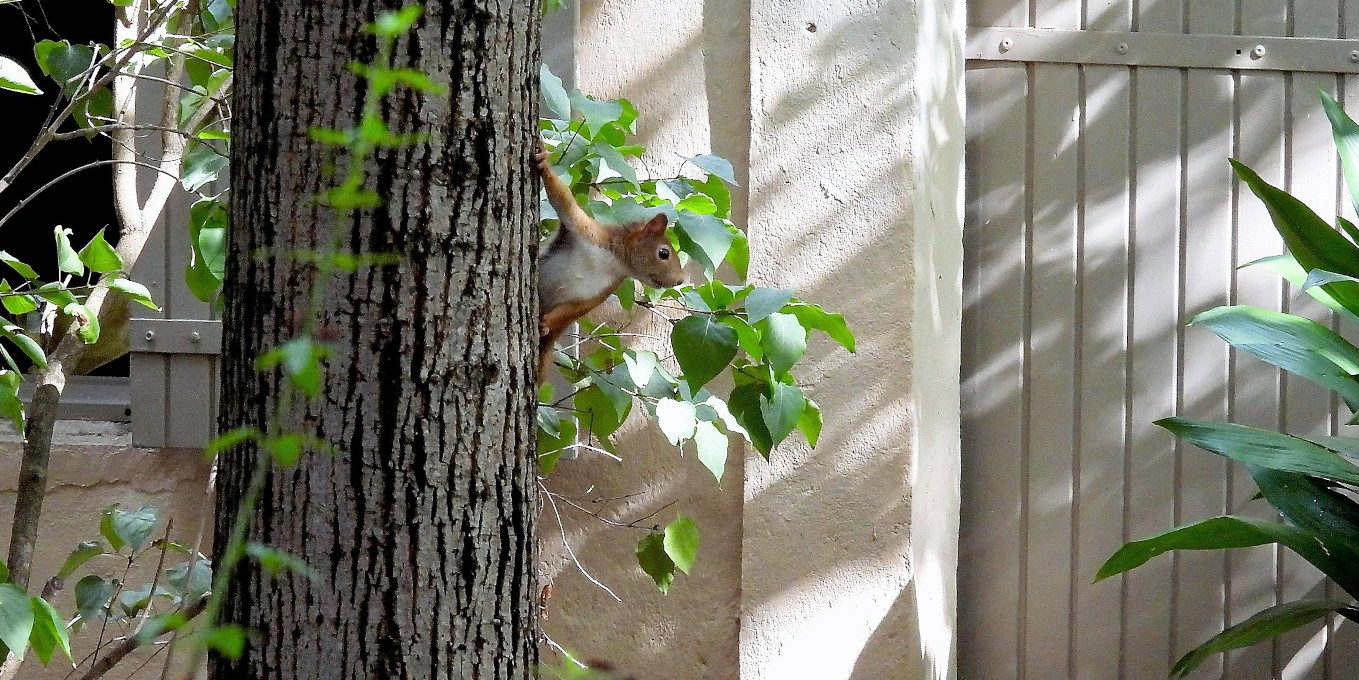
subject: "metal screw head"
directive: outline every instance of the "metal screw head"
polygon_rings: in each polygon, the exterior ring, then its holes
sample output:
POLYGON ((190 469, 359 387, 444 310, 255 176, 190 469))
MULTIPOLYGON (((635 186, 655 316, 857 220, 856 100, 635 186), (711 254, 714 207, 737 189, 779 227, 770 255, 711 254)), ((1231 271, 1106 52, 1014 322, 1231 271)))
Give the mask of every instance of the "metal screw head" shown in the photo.
POLYGON ((194 330, 191 334, 191 341, 195 343, 200 342, 202 338, 200 332, 194 330))
POLYGON ((1013 40, 1009 37, 1005 37, 1000 41, 999 46, 999 50, 1002 52, 1008 52, 1013 46, 1013 40))
POLYGON ((1127 54, 1129 50, 1129 46, 1127 42, 1120 42, 1115 46, 1114 51, 1118 54, 1122 55, 1127 54))
POLYGON ((145 334, 145 340, 149 342, 154 340, 155 336, 154 331, 147 331, 145 334))
POLYGON ((1359 50, 1355 50, 1350 53, 1349 57, 1351 62, 1355 63, 1359 63, 1359 50))
POLYGON ((1264 45, 1256 45, 1251 52, 1251 56, 1256 59, 1261 58, 1266 55, 1266 49, 1264 45))

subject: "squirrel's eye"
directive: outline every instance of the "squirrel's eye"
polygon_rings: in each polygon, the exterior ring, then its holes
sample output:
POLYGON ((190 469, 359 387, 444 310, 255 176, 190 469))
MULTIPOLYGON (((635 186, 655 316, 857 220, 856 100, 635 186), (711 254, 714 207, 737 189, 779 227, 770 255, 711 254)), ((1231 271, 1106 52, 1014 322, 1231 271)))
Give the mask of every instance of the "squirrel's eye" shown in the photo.
POLYGON ((658 257, 662 260, 668 260, 670 256, 670 250, 667 248, 660 248, 657 253, 658 257))

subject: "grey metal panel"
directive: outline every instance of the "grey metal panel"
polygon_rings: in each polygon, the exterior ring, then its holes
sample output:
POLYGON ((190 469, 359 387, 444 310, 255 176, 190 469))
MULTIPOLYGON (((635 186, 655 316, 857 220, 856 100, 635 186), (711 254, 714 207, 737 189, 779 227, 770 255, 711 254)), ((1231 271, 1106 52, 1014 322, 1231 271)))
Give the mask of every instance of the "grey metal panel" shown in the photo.
POLYGON ((959 613, 959 678, 1019 678, 1018 660, 1023 651, 1020 566, 1023 555, 1020 482, 1024 457, 1017 443, 1024 441, 1026 403, 1020 398, 1026 365, 1024 272, 1027 254, 1028 216, 1026 211, 1028 100, 1028 69, 1022 65, 1007 64, 967 71, 969 109, 968 154, 967 253, 965 260, 964 353, 969 369, 963 380, 963 476, 963 519, 960 538, 959 613))
MULTIPOLYGON (((73 420, 93 420, 119 422, 128 422, 130 414, 130 379, 123 377, 95 376, 74 376, 68 383, 62 395, 58 410, 58 418, 73 420)), ((21 385, 20 398, 27 404, 32 398, 33 384, 30 380, 21 385)))
MULTIPOLYGON (((166 391, 166 379, 168 372, 163 356, 138 352, 134 347, 129 356, 129 374, 131 383, 132 423, 133 445, 148 447, 164 447, 166 414, 169 401, 166 391)), ((164 317, 168 310, 171 273, 166 264, 165 219, 161 219, 149 238, 133 272, 134 279, 146 285, 154 299, 162 308, 160 312, 139 306, 136 313, 145 317, 164 317)))
POLYGON ((220 353, 222 330, 220 321, 201 319, 154 319, 134 318, 129 321, 129 343, 133 352, 165 354, 205 354, 214 355, 220 353))
MULTIPOLYGON (((1199 56, 1174 62, 1164 50, 1146 67, 1082 62, 1083 54, 1039 53, 1034 61, 984 60, 969 62, 968 203, 965 249, 963 516, 959 586, 960 678, 1067 677, 1108 680, 1164 676, 1175 658, 1214 632, 1276 602, 1304 596, 1344 596, 1307 565, 1276 547, 1160 557, 1121 579, 1092 584, 1093 572, 1119 543, 1224 511, 1277 520, 1242 467, 1179 443, 1151 421, 1176 414, 1299 431, 1359 432, 1341 421, 1349 412, 1331 396, 1245 355, 1233 353, 1205 328, 1182 326, 1195 313, 1218 304, 1241 303, 1313 314, 1316 309, 1267 270, 1239 266, 1283 249, 1264 208, 1230 173, 1225 158, 1242 158, 1273 183, 1289 186, 1323 215, 1354 212, 1341 188, 1327 125, 1316 104, 1315 88, 1340 92, 1350 110, 1359 110, 1359 79, 1349 58, 1296 54, 1297 63, 1269 62, 1291 48, 1339 48, 1338 42, 1292 40, 1251 67, 1232 70, 1199 56)), ((1359 0, 1279 3, 1251 0, 1133 3, 1089 0, 1081 5, 1083 27, 1155 33, 1184 53, 1226 44, 1227 33, 1333 39, 1359 36, 1359 0)), ((1359 661, 1359 629, 1338 619, 1212 661, 1192 677, 1341 678, 1359 661)), ((1066 15, 1050 2, 1008 4, 997 1, 970 4, 971 16, 1001 19, 973 36, 1015 32, 1003 25, 1062 25, 1066 15)), ((1109 35, 1073 37, 1099 45, 1109 35)))
POLYGON ((969 29, 966 50, 968 60, 1012 61, 1042 63, 1092 64, 1333 73, 1359 73, 1359 40, 1327 38, 1304 38, 1170 33, 1166 32, 1103 32, 1049 28, 982 27, 969 29))

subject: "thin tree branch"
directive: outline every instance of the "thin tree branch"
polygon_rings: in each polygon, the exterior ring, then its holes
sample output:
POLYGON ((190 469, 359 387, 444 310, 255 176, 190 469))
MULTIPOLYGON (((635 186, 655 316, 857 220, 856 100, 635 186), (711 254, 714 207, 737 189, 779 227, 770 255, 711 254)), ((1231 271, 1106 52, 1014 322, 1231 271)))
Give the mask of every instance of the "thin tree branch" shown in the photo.
MULTIPOLYGON (((96 680, 113 668, 123 659, 141 646, 137 635, 130 635, 121 639, 96 663, 83 675, 76 680, 96 680)), ((183 611, 186 620, 191 620, 201 614, 204 610, 208 601, 206 597, 199 599, 195 604, 183 611)))

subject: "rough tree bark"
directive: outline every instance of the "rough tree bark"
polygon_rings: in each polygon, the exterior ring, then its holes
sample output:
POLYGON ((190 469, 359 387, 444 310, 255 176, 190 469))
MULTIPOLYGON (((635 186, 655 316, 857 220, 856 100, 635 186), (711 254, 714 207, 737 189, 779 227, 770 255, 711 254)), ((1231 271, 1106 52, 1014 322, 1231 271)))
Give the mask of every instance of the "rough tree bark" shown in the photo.
MULTIPOLYGON (((449 88, 443 96, 400 90, 383 107, 392 130, 428 134, 422 144, 379 152, 369 167, 384 205, 344 221, 344 247, 354 251, 398 253, 402 264, 337 276, 326 299, 322 333, 333 349, 321 398, 294 408, 288 424, 334 443, 338 455, 309 454, 296 467, 274 471, 249 537, 301 557, 322 574, 316 582, 290 573, 271 578, 252 563, 241 563, 222 616, 255 631, 239 661, 212 660, 216 679, 516 679, 532 677, 536 661, 534 353, 537 338, 535 279, 538 192, 529 164, 537 122, 538 0, 430 2, 415 32, 397 41, 396 64, 421 69, 449 88)), ((319 248, 332 216, 311 197, 328 185, 327 168, 346 161, 307 137, 311 126, 346 128, 358 121, 363 85, 346 65, 373 57, 374 39, 363 28, 379 10, 397 5, 370 0, 239 0, 234 102, 230 252, 227 270, 221 410, 222 429, 267 423, 270 397, 279 391, 280 375, 255 371, 258 354, 290 338, 304 313, 311 269, 290 254, 319 248)), ((256 454, 240 449, 219 460, 216 545, 222 546, 256 454)))

